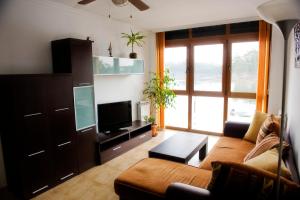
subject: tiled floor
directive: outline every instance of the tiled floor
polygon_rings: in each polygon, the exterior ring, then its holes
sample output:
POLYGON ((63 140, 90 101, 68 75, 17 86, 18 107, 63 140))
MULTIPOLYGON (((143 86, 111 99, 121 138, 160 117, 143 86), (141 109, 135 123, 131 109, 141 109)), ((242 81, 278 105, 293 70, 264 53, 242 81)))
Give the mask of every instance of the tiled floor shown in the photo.
MULTIPOLYGON (((114 180, 121 172, 125 170, 133 164, 144 158, 148 157, 148 151, 153 147, 160 143, 164 140, 173 135, 181 131, 165 130, 160 132, 158 136, 118 157, 102 165, 93 168, 83 173, 48 191, 34 198, 34 200, 119 200, 118 196, 114 192, 113 186, 114 180)), ((208 152, 218 139, 218 137, 214 136, 209 136, 208 143, 208 152)), ((196 154, 189 163, 191 165, 198 166, 199 164, 198 154, 196 154)))

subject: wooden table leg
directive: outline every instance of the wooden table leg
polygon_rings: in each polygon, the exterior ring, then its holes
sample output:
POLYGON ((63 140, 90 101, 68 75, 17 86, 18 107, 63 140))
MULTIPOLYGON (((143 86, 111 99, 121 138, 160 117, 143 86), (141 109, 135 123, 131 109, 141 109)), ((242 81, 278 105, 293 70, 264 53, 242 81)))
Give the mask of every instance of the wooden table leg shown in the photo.
POLYGON ((207 142, 199 151, 199 159, 202 160, 206 157, 207 151, 207 142))

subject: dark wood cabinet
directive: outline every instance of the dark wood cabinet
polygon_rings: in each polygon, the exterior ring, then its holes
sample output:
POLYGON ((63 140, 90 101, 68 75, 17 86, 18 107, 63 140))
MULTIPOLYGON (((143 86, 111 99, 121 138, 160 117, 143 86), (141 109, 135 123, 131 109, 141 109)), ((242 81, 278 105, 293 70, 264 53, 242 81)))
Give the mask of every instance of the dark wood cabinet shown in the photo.
POLYGON ((50 144, 52 144, 48 141, 51 141, 46 113, 34 116, 24 117, 24 119, 19 121, 20 122, 15 125, 18 125, 17 130, 19 137, 23 142, 23 152, 25 157, 35 154, 42 151, 44 152, 50 150, 50 144))
POLYGON ((54 150, 54 161, 55 177, 55 181, 56 183, 60 183, 76 175, 78 172, 77 162, 76 145, 73 141, 69 141, 68 142, 62 143, 58 145, 57 146, 54 150))
POLYGON ((26 76, 18 75, 12 77, 12 85, 9 87, 14 90, 14 94, 16 98, 15 100, 14 98, 16 109, 16 113, 19 117, 24 118, 33 116, 45 114, 46 110, 45 100, 47 92, 46 88, 45 87, 49 79, 49 76, 27 75, 26 76))
POLYGON ((52 137, 53 160, 54 166, 55 178, 55 182, 58 183, 62 182, 72 177, 78 173, 77 157, 76 150, 76 145, 77 139, 75 127, 74 107, 73 102, 72 79, 71 75, 56 75, 52 77, 51 84, 48 85, 48 90, 50 94, 49 114, 50 118, 50 125, 52 137))
POLYGON ((47 107, 53 110, 60 111, 66 108, 72 108, 73 106, 73 93, 72 76, 69 74, 56 74, 52 76, 51 77, 51 84, 48 84, 47 89, 48 98, 51 98, 50 103, 51 104, 47 107))
POLYGON ((79 172, 82 172, 94 166, 98 163, 97 158, 97 141, 96 126, 94 126, 79 131, 77 132, 78 142, 77 148, 78 158, 78 162, 79 172))
POLYGON ((45 191, 50 188, 53 184, 53 171, 50 152, 42 150, 33 154, 29 155, 25 158, 23 160, 21 164, 21 174, 23 178, 23 185, 21 186, 23 190, 23 194, 20 195, 24 196, 27 200, 28 197, 28 199, 45 191))
POLYGON ((66 39, 52 41, 51 45, 52 49, 53 69, 54 73, 72 73, 73 81, 73 86, 78 86, 93 85, 93 76, 92 53, 92 41, 88 40, 83 40, 68 38, 66 39))
POLYGON ((51 131, 52 133, 54 146, 62 145, 64 143, 70 142, 75 143, 75 130, 74 115, 73 108, 71 107, 67 107, 60 110, 54 110, 50 113, 51 123, 51 131))
POLYGON ((74 112, 72 82, 72 76, 69 74, 59 75, 26 75, 0 76, 0 86, 2 93, 0 100, 1 105, 5 105, 0 118, 0 129, 7 175, 8 186, 22 197, 28 199, 43 192, 57 184, 77 174, 78 172, 78 167, 76 145, 76 134, 74 112))
MULTIPOLYGON (((53 68, 53 72, 57 74, 63 73, 67 73, 71 74, 73 82, 73 87, 76 87, 76 89, 80 94, 80 90, 86 86, 92 86, 94 82, 93 79, 92 47, 92 41, 88 40, 83 40, 68 38, 64 39, 56 40, 51 42, 52 52, 53 68)), ((98 156, 97 157, 96 127, 92 124, 87 124, 86 128, 80 131, 80 126, 77 127, 76 142, 77 164, 79 173, 84 171, 96 165, 98 156)), ((80 113, 79 115, 77 111, 77 119, 83 120, 95 117, 93 116, 91 117, 92 112, 95 113, 95 111, 91 111, 94 107, 93 108, 89 110, 79 109, 80 113)), ((61 133, 57 132, 58 134, 57 139, 61 142, 68 142, 67 138, 67 132, 61 133)), ((64 124, 60 125, 58 120, 57 125, 61 131, 62 130, 68 125, 64 124), (60 126, 65 125, 65 127, 60 126)), ((63 116, 63 113, 59 114, 63 116)), ((75 97, 75 101, 77 100, 75 97)), ((76 97, 76 91, 75 94, 76 97)))
POLYGON ((92 48, 92 41, 86 40, 81 40, 68 38, 51 42, 52 47, 53 67, 54 74, 18 75, 0 75, 0 87, 1 93, 0 104, 2 105, 0 119, 0 134, 2 143, 8 186, 15 193, 22 198, 29 199, 74 176, 79 173, 96 165, 96 140, 96 130, 95 126, 78 131, 76 132, 73 88, 76 87, 93 85, 92 48))

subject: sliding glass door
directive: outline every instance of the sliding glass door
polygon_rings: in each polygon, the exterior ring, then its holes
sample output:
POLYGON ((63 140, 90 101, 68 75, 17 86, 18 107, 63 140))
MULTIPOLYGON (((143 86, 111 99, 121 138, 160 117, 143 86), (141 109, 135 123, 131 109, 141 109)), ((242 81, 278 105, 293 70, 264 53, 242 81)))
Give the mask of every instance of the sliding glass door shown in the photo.
POLYGON ((230 61, 231 65, 230 72, 230 77, 231 77, 229 86, 230 90, 228 102, 228 120, 235 121, 250 121, 253 114, 256 108, 256 95, 258 71, 257 72, 258 60, 258 52, 259 46, 258 41, 252 41, 248 42, 230 42, 231 50, 231 54, 230 61))
POLYGON ((201 44, 193 46, 193 62, 194 72, 192 78, 193 78, 192 91, 192 98, 191 129, 196 130, 204 131, 221 133, 223 128, 224 106, 223 83, 224 50, 224 44, 220 43, 214 44, 201 44))
POLYGON ((165 69, 170 71, 171 76, 175 78, 175 86, 173 89, 177 95, 174 107, 165 110, 165 124, 168 126, 182 128, 187 129, 188 127, 188 88, 188 76, 187 71, 188 67, 188 48, 185 46, 181 46, 179 47, 175 47, 165 48, 164 54, 165 60, 165 69))
POLYGON ((258 42, 256 39, 248 40, 218 40, 209 42, 205 41, 201 42, 189 42, 185 45, 172 45, 165 48, 165 67, 175 79, 176 85, 173 89, 177 95, 174 107, 165 110, 165 123, 167 127, 180 129, 197 131, 207 133, 222 133, 224 123, 226 120, 237 121, 250 121, 254 113, 256 106, 257 69, 258 65, 258 42))

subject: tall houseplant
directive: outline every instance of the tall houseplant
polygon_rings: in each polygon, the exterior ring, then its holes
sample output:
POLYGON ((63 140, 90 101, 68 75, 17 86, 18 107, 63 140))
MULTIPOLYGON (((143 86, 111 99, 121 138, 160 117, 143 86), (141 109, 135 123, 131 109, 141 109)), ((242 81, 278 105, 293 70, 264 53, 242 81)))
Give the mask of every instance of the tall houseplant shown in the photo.
POLYGON ((124 38, 128 39, 127 43, 127 47, 128 46, 132 45, 131 46, 132 51, 129 56, 131 58, 137 58, 137 54, 134 52, 133 48, 135 44, 140 47, 142 47, 143 42, 144 44, 144 40, 145 36, 140 32, 138 32, 134 33, 131 29, 131 33, 130 34, 124 33, 122 33, 122 38, 124 38))
MULTIPOLYGON (((152 118, 156 119, 155 118, 157 109, 166 108, 170 107, 174 105, 175 98, 176 96, 174 92, 173 92, 171 88, 175 85, 175 81, 174 78, 170 77, 170 74, 168 70, 166 70, 163 77, 161 78, 155 73, 153 73, 151 78, 150 78, 149 82, 146 83, 146 86, 143 92, 144 96, 149 99, 151 103, 152 113, 151 111, 152 118)), ((155 130, 156 123, 151 123, 153 124, 155 130)), ((155 133, 151 132, 155 137, 156 133, 155 131, 155 133)))

